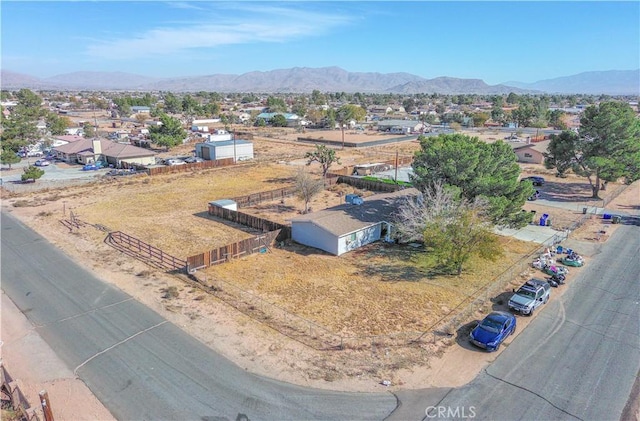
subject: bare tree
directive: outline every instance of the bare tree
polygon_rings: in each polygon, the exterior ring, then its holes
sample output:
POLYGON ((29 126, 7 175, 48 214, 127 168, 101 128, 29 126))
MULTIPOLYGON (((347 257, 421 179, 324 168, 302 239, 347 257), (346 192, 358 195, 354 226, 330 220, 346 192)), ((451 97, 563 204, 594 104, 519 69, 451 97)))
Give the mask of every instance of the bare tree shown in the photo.
POLYGON ((474 255, 490 260, 495 260, 502 252, 488 217, 488 203, 483 199, 478 198, 472 202, 459 198, 459 192, 454 189, 445 189, 441 183, 436 183, 425 190, 422 196, 407 199, 406 204, 400 208, 395 225, 398 238, 404 241, 419 241, 423 242, 440 266, 459 275, 462 271, 464 264, 474 255))
POLYGON ((324 189, 324 185, 322 181, 313 178, 304 168, 300 168, 295 175, 295 186, 297 194, 297 197, 304 201, 304 214, 308 213, 310 200, 324 189))

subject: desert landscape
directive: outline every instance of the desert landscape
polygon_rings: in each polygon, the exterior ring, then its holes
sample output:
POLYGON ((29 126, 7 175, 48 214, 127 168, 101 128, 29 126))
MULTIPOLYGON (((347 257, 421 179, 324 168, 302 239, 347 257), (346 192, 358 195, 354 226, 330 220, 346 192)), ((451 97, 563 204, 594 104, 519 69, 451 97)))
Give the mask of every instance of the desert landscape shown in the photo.
MULTIPOLYGON (((207 202, 288 186, 296 170, 307 163, 303 154, 314 149, 313 144, 302 144, 289 138, 254 138, 255 142, 256 162, 222 168, 156 176, 141 175, 129 178, 102 178, 85 185, 27 193, 2 192, 2 210, 10 212, 99 276, 145 304, 247 370, 284 381, 322 388, 355 391, 461 385, 470 380, 496 354, 481 354, 460 345, 459 338, 465 335, 465 329, 493 304, 489 300, 466 315, 458 330, 437 331, 457 309, 467 308, 468 298, 508 271, 512 278, 501 286, 505 292, 537 273, 532 267, 512 269, 513 264, 538 249, 541 245, 505 237, 501 238, 506 254, 495 262, 476 261, 459 277, 430 277, 420 264, 420 248, 375 243, 339 258, 292 242, 197 272, 192 276, 170 274, 150 267, 104 244, 106 231, 123 231, 171 254, 182 258, 253 235, 238 227, 206 215, 207 202), (340 350, 317 346, 283 334, 280 326, 242 309, 238 302, 249 296, 258 298, 257 302, 309 324, 311 336, 339 337, 343 342, 340 350), (87 225, 72 229, 61 223, 72 215, 87 225), (213 292, 224 290, 227 301, 213 292), (380 385, 386 379, 391 386, 380 385), (455 369, 464 365, 468 370, 455 369)), ((556 195, 575 201, 575 210, 527 203, 524 210, 549 213, 560 229, 583 217, 582 206, 589 201, 588 185, 576 177, 558 178, 540 166, 525 165, 522 173, 544 175, 556 195)), ((408 156, 419 148, 416 140, 385 147, 337 150, 342 166, 388 160, 398 152, 408 156)), ((240 210, 284 223, 301 212, 304 204, 294 196, 274 203, 264 203, 240 210)), ((602 244, 616 227, 593 217, 571 235, 573 240, 602 244)), ((315 211, 341 203, 346 193, 372 194, 337 184, 316 197, 311 205, 315 211)), ((622 209, 637 204, 638 186, 636 182, 607 206, 622 209)), ((187 145, 171 154, 189 153, 191 147, 187 145)), ((308 169, 318 175, 319 167, 312 165, 308 169)), ((607 192, 618 192, 617 186, 610 185, 607 192)), ((330 134, 340 138, 340 130, 330 134)))

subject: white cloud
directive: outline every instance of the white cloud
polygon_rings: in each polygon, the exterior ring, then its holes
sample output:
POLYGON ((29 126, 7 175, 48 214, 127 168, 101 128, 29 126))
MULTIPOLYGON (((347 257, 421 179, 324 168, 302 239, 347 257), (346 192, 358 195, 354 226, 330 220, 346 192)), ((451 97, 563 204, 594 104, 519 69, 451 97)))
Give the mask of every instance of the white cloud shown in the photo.
POLYGON ((209 48, 235 44, 284 42, 302 37, 315 36, 325 33, 329 29, 349 23, 350 19, 342 15, 281 7, 273 7, 261 5, 237 3, 233 5, 225 4, 227 12, 231 11, 232 15, 220 15, 220 9, 212 13, 191 23, 174 23, 173 26, 157 27, 138 34, 132 34, 128 37, 95 42, 87 47, 86 54, 93 58, 127 59, 174 54, 188 49, 209 48))

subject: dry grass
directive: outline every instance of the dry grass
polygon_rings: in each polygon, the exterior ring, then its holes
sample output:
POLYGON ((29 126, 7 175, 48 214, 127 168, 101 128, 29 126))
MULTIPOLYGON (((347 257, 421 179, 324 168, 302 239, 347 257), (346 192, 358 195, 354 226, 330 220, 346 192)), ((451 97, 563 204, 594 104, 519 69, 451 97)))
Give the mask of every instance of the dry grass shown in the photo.
POLYGON ((516 260, 535 249, 537 245, 501 237, 506 254, 495 262, 477 260, 470 262, 469 269, 460 276, 446 276, 430 277, 420 258, 425 253, 412 247, 376 243, 339 257, 332 256, 301 246, 289 246, 284 249, 272 249, 269 253, 250 256, 207 269, 201 276, 231 283, 293 313, 313 321, 336 333, 343 335, 374 335, 426 330, 484 285, 504 271, 516 260))
POLYGON ((250 235, 234 227, 209 218, 206 213, 208 202, 282 187, 289 184, 294 170, 291 166, 274 164, 231 167, 188 174, 142 177, 126 180, 118 180, 96 186, 95 192, 86 192, 81 201, 74 203, 73 211, 82 221, 103 225, 114 231, 121 231, 136 237, 177 257, 185 257, 249 237, 250 235))

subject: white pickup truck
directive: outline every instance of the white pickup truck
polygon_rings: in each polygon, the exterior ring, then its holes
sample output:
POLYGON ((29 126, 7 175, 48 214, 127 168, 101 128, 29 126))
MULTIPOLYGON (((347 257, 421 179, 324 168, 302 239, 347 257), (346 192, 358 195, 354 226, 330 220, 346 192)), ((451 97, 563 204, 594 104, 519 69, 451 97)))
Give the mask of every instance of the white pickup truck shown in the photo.
POLYGON ((514 289, 514 294, 510 299, 508 305, 511 310, 518 312, 524 315, 532 315, 535 309, 548 302, 551 290, 551 286, 548 282, 534 278, 528 281, 517 290, 514 289))

